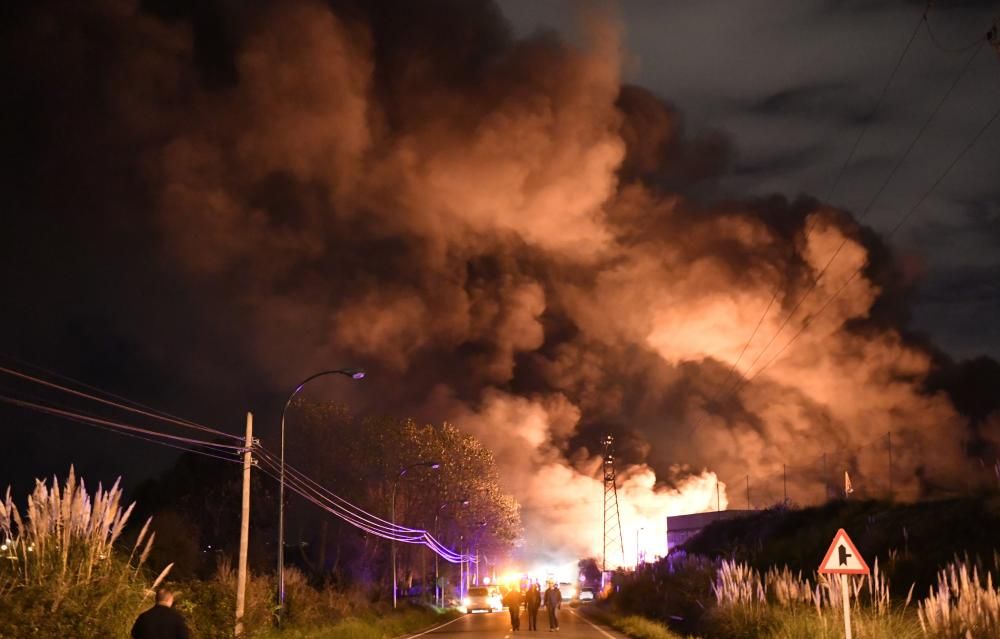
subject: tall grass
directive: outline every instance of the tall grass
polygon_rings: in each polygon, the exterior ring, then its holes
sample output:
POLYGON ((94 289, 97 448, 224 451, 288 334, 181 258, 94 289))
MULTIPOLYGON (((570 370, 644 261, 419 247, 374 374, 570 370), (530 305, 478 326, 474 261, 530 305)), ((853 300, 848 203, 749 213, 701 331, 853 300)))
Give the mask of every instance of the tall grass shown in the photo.
POLYGON ((969 559, 961 560, 956 559, 939 572, 936 586, 932 587, 927 598, 918 604, 918 613, 921 626, 925 633, 941 639, 983 639, 1000 637, 1000 591, 994 586, 992 572, 987 571, 984 580, 980 575, 980 566, 970 564, 969 559))
MULTIPOLYGON (((723 561, 719 568, 713 589, 719 605, 708 617, 708 625, 713 636, 737 639, 742 638, 793 639, 834 638, 843 637, 842 612, 843 600, 838 579, 814 574, 812 580, 785 567, 769 569, 762 579, 759 572, 744 563, 723 561)), ((915 616, 908 608, 913 591, 902 606, 894 606, 890 596, 889 582, 876 561, 871 576, 850 578, 849 591, 855 637, 876 639, 916 639, 922 635, 915 616)))
POLYGON ((716 578, 712 588, 714 594, 719 605, 736 606, 747 608, 756 608, 766 604, 765 588, 759 572, 745 563, 725 560, 718 569, 716 578))
POLYGON ((131 621, 170 570, 170 565, 147 587, 141 569, 150 551, 154 538, 147 521, 127 555, 115 548, 132 511, 132 506, 123 509, 121 502, 122 491, 117 481, 108 491, 99 486, 92 496, 71 468, 63 487, 53 478, 51 486, 38 480, 23 512, 15 504, 9 486, 0 507, 0 614, 4 620, 0 637, 30 637, 71 636, 77 637, 126 636, 131 621))

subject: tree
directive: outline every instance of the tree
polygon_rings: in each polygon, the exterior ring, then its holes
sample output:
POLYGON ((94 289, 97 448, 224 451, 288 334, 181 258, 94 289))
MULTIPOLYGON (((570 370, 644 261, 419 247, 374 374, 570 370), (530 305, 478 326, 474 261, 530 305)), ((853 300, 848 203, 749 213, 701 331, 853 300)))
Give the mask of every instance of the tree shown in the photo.
MULTIPOLYGON (((287 420, 295 422, 295 438, 289 438, 286 461, 341 496, 388 521, 391 517, 390 506, 394 483, 396 487, 395 519, 399 524, 433 531, 440 504, 468 499, 466 507, 446 509, 437 520, 439 539, 453 549, 463 542, 469 552, 484 551, 496 555, 506 552, 521 533, 519 507, 515 499, 501 490, 494 456, 478 440, 450 424, 420 424, 408 419, 355 417, 338 405, 298 400, 289 408, 287 420), (440 462, 439 470, 416 466, 400 478, 401 469, 428 461, 440 462)), ((301 548, 313 548, 302 556, 307 568, 326 572, 324 578, 387 583, 391 568, 388 559, 388 543, 356 530, 298 499, 293 510, 301 548), (344 561, 345 556, 355 558, 354 562, 344 561)), ((399 573, 408 583, 414 574, 425 577, 432 562, 426 550, 401 543, 397 548, 399 573)))

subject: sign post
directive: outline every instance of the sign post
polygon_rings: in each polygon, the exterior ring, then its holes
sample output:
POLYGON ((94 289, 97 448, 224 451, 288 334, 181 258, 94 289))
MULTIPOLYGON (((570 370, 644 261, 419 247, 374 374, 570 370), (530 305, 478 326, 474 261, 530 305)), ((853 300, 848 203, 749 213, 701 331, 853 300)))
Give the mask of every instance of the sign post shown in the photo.
POLYGON ((848 575, 869 575, 869 568, 844 529, 839 529, 819 568, 818 572, 823 574, 840 575, 841 591, 844 610, 845 635, 846 639, 852 639, 852 633, 850 613, 850 590, 848 582, 848 575))

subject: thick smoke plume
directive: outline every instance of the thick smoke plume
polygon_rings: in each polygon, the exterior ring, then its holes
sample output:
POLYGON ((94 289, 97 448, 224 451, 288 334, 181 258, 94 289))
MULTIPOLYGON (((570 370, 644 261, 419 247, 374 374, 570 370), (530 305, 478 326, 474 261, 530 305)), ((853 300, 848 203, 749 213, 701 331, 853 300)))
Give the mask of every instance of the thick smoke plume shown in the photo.
MULTIPOLYGON (((175 271, 202 314, 182 320, 219 339, 212 354, 197 355, 200 373, 231 356, 279 388, 331 363, 363 363, 371 372, 366 396, 345 395, 354 406, 455 422, 493 448, 510 489, 522 503, 526 527, 524 556, 601 554, 602 490, 598 442, 606 431, 619 436, 620 500, 628 563, 635 558, 634 530, 644 525, 647 552, 663 553, 664 516, 742 503, 745 475, 756 489, 753 507, 781 499, 772 482, 788 466, 797 502, 817 501, 846 469, 860 493, 883 494, 888 486, 876 439, 892 431, 895 494, 907 498, 972 482, 964 446, 974 436, 947 396, 924 387, 935 360, 928 349, 908 341, 890 303, 904 286, 883 244, 848 215, 806 198, 716 202, 704 195, 727 160, 727 146, 719 136, 686 137, 680 116, 657 96, 620 82, 621 40, 613 17, 583 15, 579 45, 565 44, 549 33, 514 41, 493 6, 481 2, 383 3, 374 8, 293 1, 265 9, 178 16, 111 0, 45 17, 28 14, 22 53, 45 50, 51 76, 87 63, 74 49, 89 28, 105 34, 93 102, 119 152, 131 154, 141 195, 106 189, 110 208, 130 208, 153 232, 156 259, 175 271), (816 287, 765 353, 761 351, 820 273, 816 287), (763 312, 770 307, 752 344, 740 355, 763 312), (800 329, 802 334, 769 366, 758 373, 800 329)), ((984 420, 977 439, 995 442, 984 420)))

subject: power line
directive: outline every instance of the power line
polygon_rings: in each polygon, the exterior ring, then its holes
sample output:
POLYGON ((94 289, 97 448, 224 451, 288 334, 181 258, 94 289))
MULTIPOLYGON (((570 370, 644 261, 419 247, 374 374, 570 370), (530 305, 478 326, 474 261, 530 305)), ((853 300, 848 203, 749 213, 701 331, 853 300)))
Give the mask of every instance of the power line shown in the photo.
POLYGON ((203 446, 218 450, 229 450, 242 451, 243 447, 194 439, 170 434, 89 415, 48 405, 16 398, 0 394, 0 401, 5 403, 72 420, 85 422, 94 425, 100 425, 119 430, 167 439, 173 441, 198 446, 203 446))
POLYGON ((930 11, 933 1, 928 1, 922 20, 924 26, 931 42, 940 50, 947 53, 962 53, 968 51, 984 42, 990 40, 990 32, 964 44, 956 46, 950 46, 942 43, 940 39, 935 34, 931 26, 929 18, 930 11))
MULTIPOLYGON (((443 557, 449 553, 456 558, 460 556, 448 550, 427 531, 423 529, 407 527, 387 521, 378 516, 368 512, 349 501, 337 495, 300 471, 286 464, 286 474, 304 490, 308 490, 311 495, 329 504, 324 509, 358 527, 378 536, 382 531, 394 535, 405 534, 409 539, 394 537, 397 541, 408 543, 422 543, 421 539, 425 540, 430 547, 443 557)), ((280 472, 280 459, 263 447, 258 447, 259 458, 275 472, 280 472)))
MULTIPOLYGON (((924 134, 932 121, 940 111, 969 68, 981 49, 977 49, 966 61, 958 74, 932 110, 908 145, 903 154, 899 157, 886 177, 861 213, 856 219, 860 222, 872 211, 873 207, 924 134)), ((751 362, 747 370, 749 372, 783 331, 797 311, 814 290, 825 274, 847 244, 849 239, 845 237, 841 242, 816 276, 811 281, 807 289, 787 314, 775 333, 751 362)), ((734 392, 741 385, 738 383, 728 394, 734 392)))
MULTIPOLYGON (((978 141, 1000 116, 1000 108, 998 108, 980 129, 972 140, 955 156, 946 168, 911 208, 904 213, 893 227, 886 235, 887 239, 892 237, 943 181, 964 156, 973 148, 978 141)), ((755 373, 746 379, 733 390, 733 395, 756 378, 762 372, 777 360, 780 355, 813 323, 809 321, 804 323, 791 339, 763 366, 755 373)), ((812 317, 813 320, 820 315, 830 305, 863 270, 864 266, 855 270, 849 278, 827 299, 821 307, 812 317)))
MULTIPOLYGON (((117 434, 137 439, 174 449, 220 460, 225 462, 234 463, 243 463, 236 456, 228 457, 189 447, 162 441, 149 437, 108 427, 98 424, 94 424, 74 418, 67 417, 66 420, 75 421, 96 428, 117 434)), ((237 455, 243 451, 236 451, 237 455)))
MULTIPOLYGON (((474 558, 451 551, 426 530, 402 526, 385 521, 333 493, 297 469, 291 468, 287 473, 286 481, 294 491, 319 507, 352 525, 373 535, 406 543, 419 543, 425 545, 447 561, 454 563, 465 561, 475 562, 474 558)), ((165 433, 68 409, 0 394, 0 402, 60 417, 67 420, 128 436, 152 443, 229 462, 240 463, 237 459, 226 457, 219 453, 230 450, 241 454, 245 451, 244 447, 201 440, 165 433)), ((274 455, 262 447, 257 446, 258 458, 264 465, 258 468, 269 476, 278 479, 269 469, 277 471, 279 466, 274 455)), ((31 377, 14 371, 13 375, 35 381, 31 377)), ((53 384, 40 380, 47 387, 53 384)), ((10 369, 0 369, 6 372, 10 369)))
MULTIPOLYGON (((383 538, 406 543, 425 545, 448 562, 455 563, 466 561, 476 562, 475 557, 451 551, 426 530, 411 528, 390 524, 386 525, 372 524, 365 520, 346 512, 344 507, 331 501, 328 496, 337 496, 306 476, 314 484, 323 490, 317 490, 295 475, 291 475, 286 480, 291 490, 315 505, 351 525, 370 534, 383 538)), ((264 453, 260 458, 264 463, 260 470, 277 481, 279 466, 268 452, 261 448, 259 452, 264 453)), ((354 509, 373 519, 380 519, 373 515, 339 497, 337 499, 348 504, 354 509)))
POLYGON ((187 446, 164 441, 140 434, 119 429, 92 422, 97 416, 90 413, 72 411, 73 407, 61 403, 51 404, 52 400, 40 397, 32 393, 26 393, 22 391, 13 391, 8 385, 2 385, 0 388, 4 388, 8 392, 18 392, 21 400, 34 400, 39 403, 44 401, 49 402, 48 407, 53 407, 66 411, 67 415, 59 416, 64 419, 95 428, 121 435, 164 446, 185 452, 189 452, 229 462, 240 463, 235 457, 222 456, 187 446))
MULTIPOLYGON (((59 372, 34 364, 23 359, 9 354, 0 354, 3 358, 19 363, 20 365, 63 381, 70 382, 78 386, 124 402, 133 406, 151 411, 159 415, 179 421, 194 427, 207 428, 197 423, 170 413, 114 393, 59 372)), ((235 436, 217 432, 219 434, 240 439, 235 436)))
POLYGON ((150 411, 130 406, 93 395, 9 368, 0 365, 0 373, 5 373, 25 380, 93 401, 177 425, 210 433, 219 436, 226 437, 240 441, 240 437, 186 420, 166 416, 150 411))
MULTIPOLYGON (((286 475, 294 477, 308 485, 310 489, 318 492, 328 499, 336 503, 335 507, 345 510, 352 516, 364 518, 368 524, 387 529, 401 530, 409 533, 422 532, 418 529, 410 528, 385 520, 378 516, 368 512, 334 493, 300 471, 286 463, 286 475)), ((262 460, 268 463, 276 470, 280 470, 280 459, 274 454, 261 446, 258 451, 262 460)))
MULTIPOLYGON (((838 171, 824 199, 828 199, 832 197, 853 160, 860 145, 883 102, 888 91, 919 32, 922 24, 926 22, 926 11, 914 26, 907 42, 897 59, 878 96, 873 106, 864 119, 864 123, 850 150, 848 155, 838 171)), ((764 320, 780 294, 780 288, 776 287, 773 294, 750 335, 717 391, 710 401, 711 404, 719 399, 749 347, 762 325, 764 320)), ((810 220, 804 232, 805 241, 807 241, 815 227, 815 222, 810 220)))
MULTIPOLYGON (((966 61, 948 89, 928 116, 867 205, 857 220, 865 218, 916 145, 970 67, 980 50, 978 48, 966 61)), ((846 237, 837 248, 816 277, 812 278, 809 286, 787 314, 772 337, 758 353, 747 369, 748 374, 781 333, 804 301, 808 298, 830 266, 849 241, 846 237)), ((740 380, 728 391, 715 393, 709 403, 732 397, 771 364, 811 324, 807 320, 792 339, 754 375, 740 380)), ((996 118, 991 118, 966 148, 957 156, 953 162, 918 202, 897 224, 887 237, 891 236, 944 178, 951 169, 974 144, 996 118)), ((773 304, 778 294, 776 290, 750 337, 723 381, 722 388, 727 385, 752 340, 758 332, 768 311, 773 304)), ((882 91, 879 101, 884 97, 885 93, 922 23, 926 24, 926 9, 882 91)), ((819 315, 862 270, 858 269, 832 297, 827 300, 813 318, 819 315)), ((848 160, 842 168, 834 184, 838 182, 864 134, 864 130, 856 141, 848 160)), ((699 420, 687 433, 688 437, 695 432, 704 420, 699 420)), ((815 224, 810 224, 805 231, 807 239, 815 224)))

